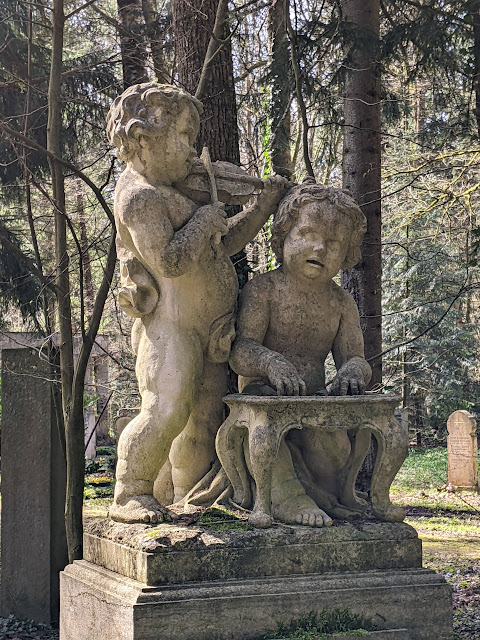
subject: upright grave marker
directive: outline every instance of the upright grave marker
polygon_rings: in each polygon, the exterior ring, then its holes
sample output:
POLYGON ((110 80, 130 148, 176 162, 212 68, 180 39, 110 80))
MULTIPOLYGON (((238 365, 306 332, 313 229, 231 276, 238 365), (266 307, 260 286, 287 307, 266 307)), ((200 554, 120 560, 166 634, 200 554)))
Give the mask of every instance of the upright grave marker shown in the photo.
POLYGON ((448 436, 447 440, 448 454, 448 480, 451 485, 458 489, 473 490, 478 490, 478 467, 476 425, 476 421, 472 415, 467 411, 463 410, 459 410, 452 413, 449 418, 447 424, 448 436))
POLYGON ((2 471, 1 563, 2 569, 0 608, 0 616, 12 614, 19 618, 55 624, 58 620, 59 602, 59 572, 68 564, 64 520, 65 484, 65 458, 55 417, 49 364, 31 348, 6 349, 2 353, 2 431, 1 435, 2 471))

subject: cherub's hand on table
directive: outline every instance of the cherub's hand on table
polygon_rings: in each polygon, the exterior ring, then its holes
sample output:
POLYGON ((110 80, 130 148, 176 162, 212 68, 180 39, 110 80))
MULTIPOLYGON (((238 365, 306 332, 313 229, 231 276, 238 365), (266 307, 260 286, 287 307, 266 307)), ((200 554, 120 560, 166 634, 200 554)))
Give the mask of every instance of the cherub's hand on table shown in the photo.
POLYGON ((306 396, 306 384, 300 377, 295 367, 286 359, 279 355, 272 358, 267 365, 267 375, 270 382, 277 390, 277 395, 282 396, 306 396))
POLYGON ((329 395, 339 396, 352 395, 363 395, 365 392, 365 382, 364 373, 360 367, 350 363, 347 363, 341 367, 332 383, 329 393, 329 395))

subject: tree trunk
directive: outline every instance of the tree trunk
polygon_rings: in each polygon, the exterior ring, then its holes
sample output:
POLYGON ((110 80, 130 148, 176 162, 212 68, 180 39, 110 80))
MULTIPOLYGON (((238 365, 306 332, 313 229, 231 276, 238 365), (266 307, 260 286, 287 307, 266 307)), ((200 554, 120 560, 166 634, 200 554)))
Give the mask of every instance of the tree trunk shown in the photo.
MULTIPOLYGON (((221 160, 240 165, 240 158, 236 100, 233 76, 233 64, 228 22, 225 21, 221 38, 223 42, 211 64, 205 92, 200 98, 204 106, 197 146, 199 153, 205 145, 209 148, 212 161, 221 160)), ((179 83, 191 94, 195 94, 201 77, 205 59, 214 27, 218 4, 218 0, 173 0, 173 20, 177 67, 179 83)), ((232 257, 241 288, 248 278, 248 267, 245 250, 232 257)), ((229 216, 238 212, 238 207, 225 207, 229 216)))
POLYGON ((367 218, 368 228, 362 248, 362 260, 356 267, 342 274, 342 286, 352 294, 358 306, 365 340, 365 352, 373 371, 371 387, 380 385, 382 380, 382 364, 380 354, 382 350, 381 291, 381 174, 380 93, 379 39, 379 0, 341 0, 343 21, 352 35, 345 91, 345 122, 343 164, 343 186, 351 191, 367 218))
POLYGON ((147 53, 146 30, 145 20, 143 10, 142 0, 117 0, 118 14, 118 19, 121 29, 119 30, 122 62, 123 77, 124 89, 134 84, 148 82, 149 80, 147 69, 148 54, 147 53))
POLYGON ((169 83, 171 80, 164 57, 164 39, 158 23, 158 15, 155 0, 142 0, 144 17, 147 37, 149 42, 155 77, 158 82, 163 83, 169 83))
MULTIPOLYGON (((83 533, 82 516, 84 471, 83 438, 83 429, 78 433, 68 428, 71 410, 74 367, 70 296, 69 267, 69 256, 67 250, 64 179, 63 168, 49 156, 49 163, 52 180, 52 193, 55 206, 55 251, 57 268, 56 283, 59 290, 57 302, 60 350, 60 362, 63 416, 65 427, 65 432, 67 467, 67 485, 65 515, 69 562, 82 557, 82 537, 83 533)), ((63 0, 53 0, 52 47, 50 75, 48 96, 47 150, 60 157, 61 101, 60 97, 65 16, 63 0)))
POLYGON ((270 121, 271 132, 270 149, 273 172, 288 178, 292 176, 292 166, 290 150, 291 126, 290 110, 291 90, 290 57, 289 44, 287 36, 287 20, 286 13, 288 9, 288 0, 272 0, 268 12, 268 29, 270 45, 272 54, 271 73, 273 77, 271 88, 272 99, 270 109, 270 121))
POLYGON ((480 6, 477 7, 473 14, 473 35, 474 43, 473 41, 474 64, 475 65, 474 72, 475 105, 475 111, 477 127, 477 132, 480 139, 480 6))
MULTIPOLYGON (((204 107, 197 147, 199 153, 205 145, 209 148, 212 161, 223 160, 236 164, 240 164, 239 142, 237 122, 237 112, 234 85, 231 45, 229 40, 220 49, 212 62, 209 82, 202 100, 204 107)), ((190 93, 195 94, 202 70, 206 53, 214 26, 218 0, 173 0, 173 21, 178 77, 180 85, 190 93)), ((229 37, 228 23, 225 23, 222 41, 229 37)))
POLYGON ((80 300, 81 304, 86 303, 87 314, 88 318, 92 315, 94 306, 94 297, 95 299, 89 248, 89 243, 87 233, 86 215, 84 207, 83 196, 83 188, 81 183, 77 180, 77 191, 76 195, 78 218, 80 232, 81 254, 81 260, 83 267, 83 273, 85 284, 85 300, 80 300))

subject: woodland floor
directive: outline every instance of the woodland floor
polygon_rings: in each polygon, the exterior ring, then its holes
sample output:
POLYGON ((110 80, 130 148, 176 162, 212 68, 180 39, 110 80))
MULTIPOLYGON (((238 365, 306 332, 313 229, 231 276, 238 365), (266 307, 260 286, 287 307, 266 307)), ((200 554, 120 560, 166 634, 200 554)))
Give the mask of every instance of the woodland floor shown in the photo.
MULTIPOLYGON (((454 629, 452 640, 480 640, 480 495, 472 492, 456 493, 448 490, 446 483, 446 450, 439 448, 434 449, 413 450, 398 475, 392 488, 392 499, 395 503, 404 505, 407 510, 406 522, 415 527, 423 541, 424 566, 442 574, 453 587, 454 629)), ((0 617, 0 640, 58 640, 58 631, 47 627, 16 619, 0 617)), ((89 487, 99 487, 86 490, 85 517, 105 517, 110 503, 109 471, 102 468, 91 473, 89 487)))

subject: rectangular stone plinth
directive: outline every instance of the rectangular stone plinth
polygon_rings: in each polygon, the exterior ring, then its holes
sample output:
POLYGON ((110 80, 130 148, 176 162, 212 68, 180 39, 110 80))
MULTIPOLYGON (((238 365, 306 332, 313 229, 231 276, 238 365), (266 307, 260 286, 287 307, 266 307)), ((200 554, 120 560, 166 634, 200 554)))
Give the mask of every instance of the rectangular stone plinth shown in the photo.
POLYGON ((451 590, 442 577, 426 569, 412 569, 306 575, 299 576, 216 581, 197 583, 149 586, 85 561, 79 561, 67 567, 61 575, 61 605, 60 640, 250 640, 270 630, 275 630, 280 622, 288 623, 291 619, 326 609, 346 609, 370 618, 380 629, 395 630, 392 640, 449 640, 452 630, 451 590))
POLYGON ((317 574, 332 572, 420 568, 422 561, 421 543, 415 530, 407 524, 371 523, 346 524, 319 529, 296 526, 279 526, 266 530, 236 530, 217 533, 203 528, 168 525, 154 526, 144 525, 125 525, 107 520, 98 520, 87 525, 84 540, 84 559, 90 562, 147 585, 170 584, 204 581, 317 574))
POLYGON ((2 577, 0 588, 0 615, 6 617, 11 614, 21 619, 32 619, 38 622, 58 624, 59 584, 58 575, 68 562, 64 517, 66 472, 65 453, 56 419, 54 395, 55 388, 49 363, 35 351, 28 348, 2 350, 2 420, 1 431, 2 477, 1 561, 2 577))

